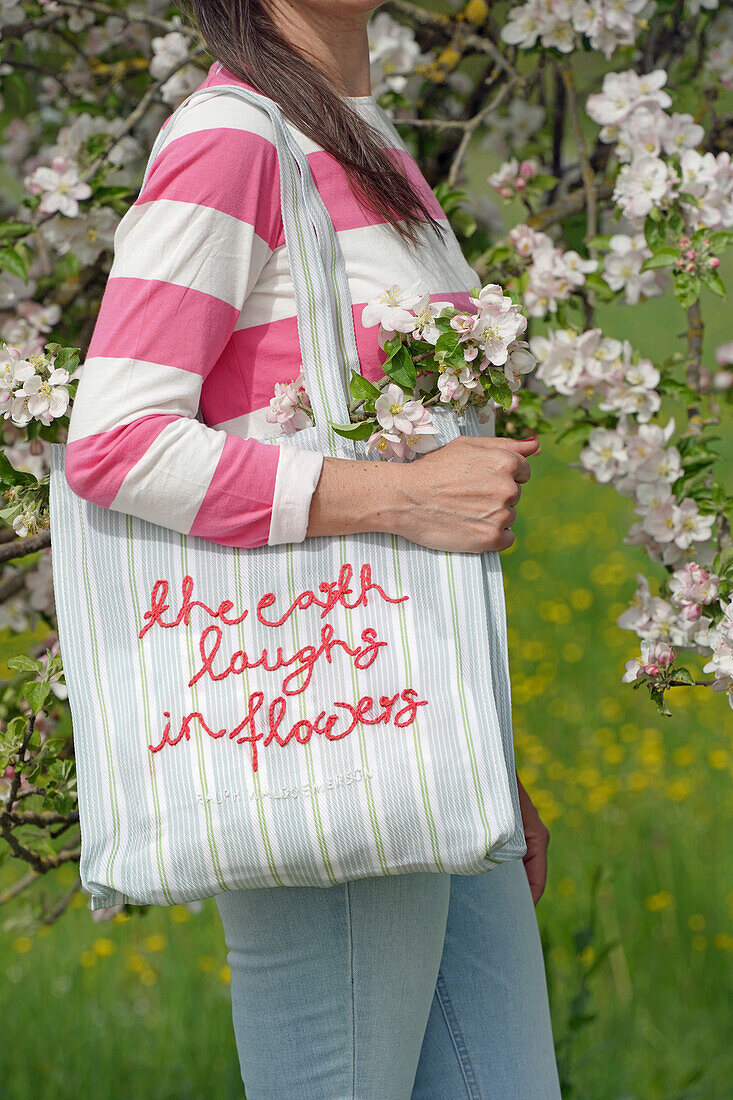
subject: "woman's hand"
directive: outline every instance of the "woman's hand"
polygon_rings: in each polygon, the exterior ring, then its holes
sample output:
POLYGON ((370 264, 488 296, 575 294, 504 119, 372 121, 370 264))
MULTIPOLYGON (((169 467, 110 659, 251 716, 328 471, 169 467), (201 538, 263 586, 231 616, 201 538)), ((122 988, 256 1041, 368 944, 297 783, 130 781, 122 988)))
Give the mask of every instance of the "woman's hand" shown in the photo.
POLYGON ((522 484, 529 480, 531 472, 527 456, 539 451, 538 439, 519 441, 493 436, 460 436, 409 463, 382 463, 326 457, 311 503, 307 536, 329 535, 365 531, 391 532, 436 550, 477 553, 504 550, 514 542, 513 524, 522 484))
POLYGON ((527 849, 523 860, 535 907, 544 891, 547 875, 547 851, 550 835, 549 831, 542 821, 530 797, 517 776, 518 791, 527 849))
POLYGON ((437 550, 481 553, 488 550, 501 551, 510 546, 515 538, 510 526, 516 518, 516 507, 521 495, 521 484, 529 480, 531 471, 527 457, 539 449, 537 438, 519 442, 502 436, 459 436, 436 450, 426 453, 406 468, 403 490, 407 499, 402 529, 397 532, 414 541, 437 550))

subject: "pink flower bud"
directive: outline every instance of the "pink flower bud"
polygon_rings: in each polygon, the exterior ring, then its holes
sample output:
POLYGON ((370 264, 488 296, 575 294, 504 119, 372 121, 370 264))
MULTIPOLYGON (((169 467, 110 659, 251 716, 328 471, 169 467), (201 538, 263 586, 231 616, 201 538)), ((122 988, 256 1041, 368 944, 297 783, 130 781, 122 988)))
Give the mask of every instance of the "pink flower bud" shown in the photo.
POLYGON ((514 183, 515 189, 519 191, 526 189, 526 183, 524 179, 518 176, 514 183))
POLYGON ((512 196, 512 192, 511 188, 504 187, 500 189, 500 194, 505 198, 509 198, 512 196))
POLYGON ((528 180, 534 177, 537 173, 537 166, 534 161, 527 159, 522 161, 519 167, 519 172, 524 180, 528 180))
POLYGON ((4 778, 12 778, 15 773, 13 766, 8 765, 5 769, 3 775, 4 778))
POLYGON ((709 267, 714 270, 719 267, 720 263, 720 258, 713 256, 709 258, 708 263, 709 267))
POLYGON ((660 667, 656 664, 648 664, 643 666, 643 670, 647 675, 652 676, 657 676, 660 672, 660 667))
POLYGON ((689 237, 684 236, 680 238, 679 242, 679 246, 683 249, 690 247, 691 242, 689 237))
POLYGON ((685 257, 690 260, 696 259, 697 255, 697 251, 693 249, 690 249, 685 252, 685 257))

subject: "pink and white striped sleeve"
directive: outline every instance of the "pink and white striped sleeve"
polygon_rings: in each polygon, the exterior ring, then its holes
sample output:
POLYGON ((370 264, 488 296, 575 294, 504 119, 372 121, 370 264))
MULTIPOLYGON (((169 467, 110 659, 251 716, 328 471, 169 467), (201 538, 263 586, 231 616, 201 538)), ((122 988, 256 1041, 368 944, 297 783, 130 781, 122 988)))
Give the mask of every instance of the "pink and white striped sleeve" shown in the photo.
POLYGON ((292 445, 281 446, 223 432, 196 419, 202 383, 220 358, 250 292, 271 254, 281 228, 278 163, 269 120, 255 108, 220 96, 192 102, 181 111, 151 169, 143 191, 119 223, 114 237, 114 258, 71 411, 65 462, 65 475, 73 492, 102 506, 128 513, 180 532, 239 548, 304 540, 311 499, 320 475, 324 455, 292 445))

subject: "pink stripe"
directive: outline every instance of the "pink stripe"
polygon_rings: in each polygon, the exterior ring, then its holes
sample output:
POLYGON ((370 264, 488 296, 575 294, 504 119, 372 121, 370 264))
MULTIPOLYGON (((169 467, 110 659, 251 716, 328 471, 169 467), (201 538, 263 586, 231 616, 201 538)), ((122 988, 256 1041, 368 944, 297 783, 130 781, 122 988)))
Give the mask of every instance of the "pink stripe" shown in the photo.
POLYGON ((236 308, 211 295, 179 285, 163 281, 123 277, 108 278, 87 355, 138 359, 176 367, 203 375, 210 369, 225 347, 239 314, 236 308))
POLYGON ((107 431, 68 442, 65 454, 65 472, 68 483, 72 490, 82 497, 104 507, 109 507, 116 496, 127 473, 141 458, 164 428, 179 417, 174 414, 151 415, 107 431))
POLYGON ((254 227, 256 233, 273 250, 284 237, 281 215, 279 171, 276 148, 269 140, 253 132, 234 128, 217 127, 174 138, 163 149, 154 161, 144 188, 132 206, 140 206, 160 198, 213 208, 254 227), (232 165, 242 166, 240 177, 232 173, 232 165))
POLYGON ((222 544, 250 548, 266 544, 268 540, 280 446, 227 434, 222 453, 205 496, 189 532, 222 544))
MULTIPOLYGON (((360 204, 349 184, 346 172, 330 153, 320 150, 308 154, 307 159, 319 192, 330 215, 337 231, 347 230, 386 223, 385 219, 360 204)), ((433 217, 445 220, 445 214, 428 184, 411 156, 400 149, 390 148, 386 151, 395 160, 402 165, 408 178, 412 181, 433 217)))

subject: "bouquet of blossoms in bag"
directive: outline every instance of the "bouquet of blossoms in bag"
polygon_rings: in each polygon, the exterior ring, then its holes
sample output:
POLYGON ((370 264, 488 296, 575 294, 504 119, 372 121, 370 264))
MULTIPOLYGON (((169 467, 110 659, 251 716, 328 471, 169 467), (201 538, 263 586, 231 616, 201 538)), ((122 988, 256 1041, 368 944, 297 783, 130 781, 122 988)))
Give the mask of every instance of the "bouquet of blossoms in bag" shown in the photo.
MULTIPOLYGON (((468 405, 509 407, 524 375, 537 365, 526 341, 519 339, 528 325, 517 304, 496 284, 472 288, 470 296, 477 312, 463 311, 448 302, 434 302, 416 286, 405 292, 394 284, 366 304, 361 319, 365 328, 379 323, 378 342, 387 357, 382 365, 385 377, 377 384, 353 370, 350 382, 350 424, 333 426, 334 431, 351 439, 367 439, 367 451, 387 460, 406 461, 437 446, 436 430, 430 405, 449 405, 459 412, 468 405)), ((266 418, 288 432, 296 431, 313 421, 302 373, 292 383, 277 383, 266 418)))

